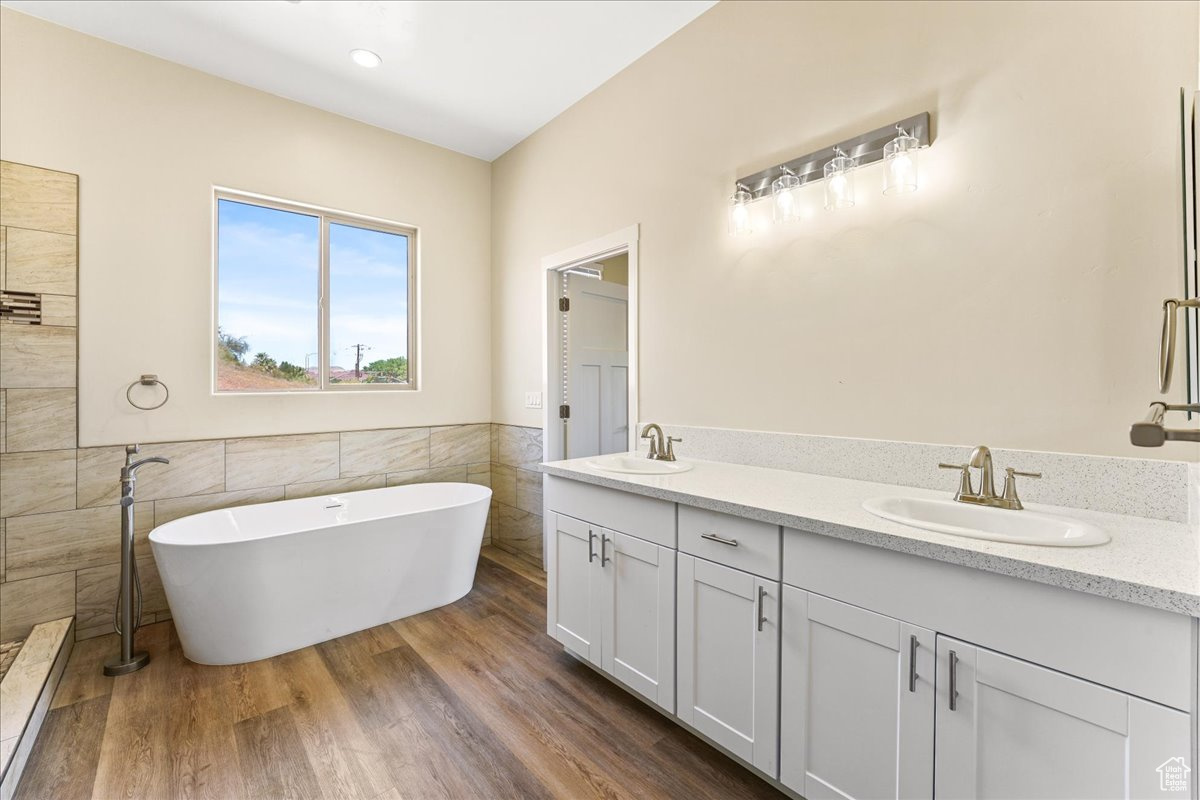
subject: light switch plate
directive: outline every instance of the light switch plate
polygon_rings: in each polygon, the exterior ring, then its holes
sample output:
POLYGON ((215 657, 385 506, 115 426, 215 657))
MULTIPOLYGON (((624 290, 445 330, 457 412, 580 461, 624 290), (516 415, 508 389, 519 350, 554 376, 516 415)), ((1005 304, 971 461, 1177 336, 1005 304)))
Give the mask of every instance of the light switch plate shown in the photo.
POLYGON ((525 392, 525 408, 538 409, 542 408, 542 392, 525 392))

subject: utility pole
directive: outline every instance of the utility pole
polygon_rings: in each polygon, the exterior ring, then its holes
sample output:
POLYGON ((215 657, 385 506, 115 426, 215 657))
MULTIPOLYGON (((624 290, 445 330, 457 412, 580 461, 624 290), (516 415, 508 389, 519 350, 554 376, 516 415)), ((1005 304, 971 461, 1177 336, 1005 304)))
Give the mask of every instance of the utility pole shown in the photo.
POLYGON ((363 343, 351 345, 356 350, 355 371, 355 375, 356 379, 361 379, 362 375, 361 365, 363 351, 372 349, 363 343))

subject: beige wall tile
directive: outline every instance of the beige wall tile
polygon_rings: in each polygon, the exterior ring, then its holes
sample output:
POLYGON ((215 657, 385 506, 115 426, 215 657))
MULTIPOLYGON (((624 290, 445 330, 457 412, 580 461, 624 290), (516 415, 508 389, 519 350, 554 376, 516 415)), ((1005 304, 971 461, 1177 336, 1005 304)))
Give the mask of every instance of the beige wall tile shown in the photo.
MULTIPOLYGON (((107 626, 107 632, 113 632, 114 607, 120 581, 120 563, 80 570, 76 577, 75 591, 76 625, 79 630, 101 629, 107 626)), ((169 610, 154 557, 145 557, 136 559, 142 590, 142 602, 143 624, 154 621, 156 613, 169 610)))
POLYGON ((7 520, 0 518, 0 584, 6 580, 6 528, 7 520))
POLYGON ((498 462, 511 466, 527 466, 540 464, 543 458, 542 447, 542 434, 541 429, 502 425, 498 429, 498 462))
POLYGON ((464 465, 455 467, 442 467, 431 469, 406 471, 387 474, 387 486, 393 486, 423 483, 448 482, 467 482, 467 467, 464 465))
POLYGON ((542 515, 542 474, 522 469, 517 469, 516 474, 516 507, 529 513, 542 515))
POLYGON ((8 581, 0 585, 0 640, 6 641, 27 636, 34 624, 70 616, 74 613, 75 599, 75 573, 69 572, 17 581, 8 581))
POLYGON ((47 294, 42 294, 41 324, 45 326, 55 326, 72 327, 77 326, 76 298, 72 296, 47 294))
POLYGON ((500 425, 493 423, 490 426, 490 462, 499 462, 499 431, 500 425))
POLYGON ((468 464, 488 461, 490 457, 490 424, 472 424, 458 426, 436 427, 430 429, 430 466, 435 467, 468 464))
POLYGON ((384 488, 386 484, 385 475, 374 475, 315 482, 293 484, 285 487, 285 493, 286 499, 294 499, 380 488, 384 488))
POLYGON ((9 452, 72 449, 76 447, 76 389, 14 389, 5 391, 6 421, 7 425, 5 446, 9 452))
POLYGON ((491 519, 491 528, 492 544, 519 555, 538 565, 542 565, 542 519, 540 515, 531 514, 493 501, 491 519))
MULTIPOLYGON (((209 441, 145 444, 136 458, 160 456, 170 459, 170 465, 156 464, 147 465, 138 472, 136 488, 137 500, 152 500, 220 492, 225 489, 225 442, 209 441)), ((78 508, 118 503, 120 496, 119 475, 125 459, 124 447, 83 448, 79 452, 78 485, 78 508)))
POLYGON ((76 328, 20 324, 0 324, 0 387, 17 388, 76 387, 76 328))
POLYGON ((7 417, 7 390, 0 390, 0 422, 6 421, 7 417))
POLYGON ((75 236, 42 231, 13 228, 6 229, 6 287, 11 290, 77 296, 77 240, 75 236))
POLYGON ((430 428, 406 428, 347 432, 341 434, 341 477, 386 473, 429 468, 430 428))
POLYGON ((20 515, 52 512, 75 508, 76 481, 75 476, 76 450, 62 450, 27 453, 7 453, 0 455, 0 517, 12 517, 20 515))
POLYGON ((199 495, 177 498, 161 499, 154 501, 154 522, 155 526, 183 517, 208 511, 260 503, 279 501, 285 498, 283 486, 267 488, 199 495))
POLYGON ((78 179, 75 175, 5 161, 0 163, 0 225, 70 234, 76 233, 78 179))
POLYGON ((490 470, 491 487, 493 491, 493 499, 497 502, 510 506, 516 506, 516 468, 498 463, 491 463, 490 470))
POLYGON ((339 477, 339 433, 233 439, 226 441, 226 487, 229 491, 335 479, 339 477))
MULTIPOLYGON (((6 571, 9 581, 104 565, 120 561, 121 512, 118 506, 110 506, 9 518, 6 527, 6 571)), ((149 554, 147 537, 154 524, 154 510, 152 502, 139 502, 134 505, 135 525, 135 546, 139 553, 149 554)))
POLYGON ((467 482, 485 486, 490 488, 491 484, 491 464, 486 463, 473 464, 468 466, 467 482))
POLYGON ((7 269, 7 228, 0 226, 0 289, 7 289, 6 267, 7 269))

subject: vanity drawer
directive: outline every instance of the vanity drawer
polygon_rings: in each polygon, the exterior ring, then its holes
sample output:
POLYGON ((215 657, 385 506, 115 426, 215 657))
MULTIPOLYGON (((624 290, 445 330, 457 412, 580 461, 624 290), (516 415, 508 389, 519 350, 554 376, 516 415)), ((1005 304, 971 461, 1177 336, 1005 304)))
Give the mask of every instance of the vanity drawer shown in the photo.
POLYGON ((680 550, 701 558, 775 580, 781 578, 781 530, 779 526, 683 505, 678 505, 678 533, 680 550))

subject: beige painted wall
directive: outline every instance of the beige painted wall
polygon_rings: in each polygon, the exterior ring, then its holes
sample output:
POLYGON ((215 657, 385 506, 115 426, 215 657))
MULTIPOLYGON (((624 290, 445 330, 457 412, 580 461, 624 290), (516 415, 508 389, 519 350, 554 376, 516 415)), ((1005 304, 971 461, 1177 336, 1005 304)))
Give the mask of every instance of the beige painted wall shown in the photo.
POLYGON ((641 417, 670 423, 1150 457, 1198 459, 1200 448, 1135 449, 1126 432, 1156 395, 1155 365, 1160 303, 1182 289, 1178 122, 1179 89, 1197 80, 1197 3, 720 3, 493 164, 493 419, 501 423, 537 425, 539 412, 522 408, 523 392, 540 387, 540 257, 640 222, 641 417), (923 110, 934 112, 937 142, 921 155, 922 187, 915 195, 884 198, 878 164, 859 172, 857 208, 834 213, 821 210, 821 185, 805 190, 815 209, 811 219, 786 229, 766 228, 744 240, 726 235, 726 199, 736 177, 923 110))
POLYGON ((80 445, 479 422, 489 421, 490 231, 490 168, 487 163, 253 90, 4 9, 0 15, 0 151, 1 158, 80 174, 80 445), (212 396, 211 391, 211 213, 214 184, 415 224, 420 227, 421 391, 326 395, 212 396), (125 386, 143 372, 157 372, 172 390, 170 403, 151 413, 133 411, 124 401, 125 386))

